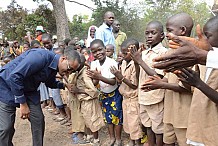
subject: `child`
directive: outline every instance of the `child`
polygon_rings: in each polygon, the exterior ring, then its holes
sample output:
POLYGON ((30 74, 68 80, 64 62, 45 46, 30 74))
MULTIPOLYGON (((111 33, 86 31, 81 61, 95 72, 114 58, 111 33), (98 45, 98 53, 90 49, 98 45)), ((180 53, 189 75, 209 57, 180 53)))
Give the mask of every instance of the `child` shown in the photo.
MULTIPOLYGON (((81 50, 81 54, 83 54, 85 56, 86 60, 86 65, 88 66, 90 66, 91 62, 94 61, 94 58, 92 54, 88 48, 84 48, 81 50)), ((89 68, 90 68, 91 67, 89 67, 89 68)))
MULTIPOLYGON (((195 146, 200 145, 210 146, 214 146, 218 145, 218 112, 217 101, 215 104, 213 96, 211 96, 210 93, 205 95, 204 93, 197 89, 194 89, 190 111, 189 116, 187 134, 186 133, 187 139, 187 143, 195 146), (206 96, 207 95, 209 95, 209 98, 206 96)), ((218 29, 217 25, 218 21, 218 16, 215 16, 208 20, 203 29, 204 33, 208 40, 208 41, 215 51, 217 50, 218 46, 218 29)), ((218 89, 218 82, 217 78, 218 74, 218 70, 216 69, 211 68, 207 68, 204 66, 200 66, 200 78, 209 86, 213 89, 217 91, 218 89)), ((193 80, 191 85, 195 84, 193 80)), ((201 88, 198 84, 197 87, 201 88)), ((210 90, 206 91, 210 92, 210 90)))
MULTIPOLYGON (((138 98, 139 98, 140 110, 140 115, 142 124, 147 128, 148 142, 149 146, 154 146, 155 144, 155 136, 156 138, 156 142, 157 146, 163 146, 163 101, 164 95, 165 90, 161 89, 148 91, 149 92, 144 92, 144 90, 139 89, 138 98)), ((163 25, 158 21, 153 21, 149 22, 146 28, 145 35, 147 45, 150 49, 142 51, 142 58, 139 51, 131 51, 131 55, 135 62, 139 64, 141 68, 140 67, 139 81, 139 85, 141 85, 148 77, 149 76, 157 75, 161 77, 162 78, 164 74, 163 71, 156 69, 151 68, 153 58, 154 58, 166 52, 168 50, 167 49, 163 47, 161 43, 164 38, 163 25)))
MULTIPOLYGON (((118 55, 116 61, 118 65, 119 70, 120 68, 120 67, 124 58, 124 57, 121 51, 118 53, 118 55)), ((122 49, 122 45, 121 43, 121 47, 122 49)))
POLYGON ((93 83, 91 78, 88 77, 86 73, 87 69, 87 67, 83 65, 85 65, 85 59, 84 55, 81 54, 81 63, 79 68, 78 71, 76 82, 76 86, 72 89, 71 93, 77 94, 76 95, 77 97, 81 103, 81 107, 80 109, 85 122, 86 127, 90 129, 92 131, 94 138, 93 142, 96 146, 97 143, 99 146, 100 142, 98 136, 98 132, 105 124, 104 122, 102 113, 98 98, 99 94, 99 92, 95 87, 93 83))
POLYGON ((106 44, 106 56, 112 58, 113 58, 114 50, 114 46, 112 44, 108 44, 107 46, 106 44))
MULTIPOLYGON (((161 79, 155 76, 149 78, 149 81, 144 84, 143 87, 145 90, 148 86, 151 89, 168 89, 165 94, 164 103, 164 116, 163 120, 164 124, 164 133, 163 140, 166 146, 176 145, 174 144, 177 143, 182 146, 186 146, 186 133, 188 125, 188 117, 191 104, 192 96, 192 94, 190 90, 190 86, 184 85, 180 82, 179 81, 177 76, 171 73, 169 73, 164 77, 166 77, 165 79, 161 79), (163 81, 166 79, 167 77, 167 81, 163 81)), ((179 36, 185 36, 189 37, 191 35, 191 31, 193 26, 193 21, 190 15, 189 15, 185 13, 181 13, 174 15, 167 20, 166 27, 168 33, 172 33, 179 36)), ((173 50, 168 50, 171 51, 175 51, 173 50)))
POLYGON ((124 61, 122 63, 121 67, 121 71, 118 70, 114 67, 111 68, 111 71, 121 83, 119 89, 120 92, 123 96, 122 109, 123 107, 123 127, 125 132, 129 134, 130 134, 130 139, 129 146, 140 145, 140 138, 142 138, 142 132, 140 119, 139 115, 140 115, 139 109, 138 96, 138 90, 137 92, 138 84, 138 78, 136 75, 136 68, 133 60, 131 59, 129 47, 134 46, 138 49, 139 49, 139 43, 137 40, 133 39, 126 39, 121 45, 121 51, 124 57, 124 61))
POLYGON ((114 65, 117 70, 117 65, 116 61, 106 56, 106 50, 104 45, 102 41, 98 39, 92 41, 90 47, 93 54, 96 60, 91 63, 91 70, 87 70, 88 77, 92 78, 95 85, 99 83, 101 92, 102 93, 101 97, 102 99, 103 109, 105 116, 105 120, 108 125, 110 138, 110 142, 109 145, 122 146, 121 141, 122 121, 122 97, 119 92, 118 90, 118 86, 114 75, 110 72, 110 68, 114 65), (116 139, 115 136, 115 132, 116 134, 116 139))
POLYGON ((39 41, 37 40, 33 40, 32 42, 31 40, 30 47, 33 48, 40 48, 40 46, 41 46, 39 41))

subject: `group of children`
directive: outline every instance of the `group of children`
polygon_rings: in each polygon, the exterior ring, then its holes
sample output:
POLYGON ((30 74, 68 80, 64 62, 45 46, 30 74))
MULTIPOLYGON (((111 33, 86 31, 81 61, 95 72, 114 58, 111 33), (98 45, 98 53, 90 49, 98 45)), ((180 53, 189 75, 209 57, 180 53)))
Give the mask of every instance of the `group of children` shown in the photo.
MULTIPOLYGON (((110 139, 108 143, 109 146, 122 146, 121 138, 122 128, 130 137, 128 146, 138 146, 142 145, 141 140, 143 133, 147 134, 149 146, 172 146, 176 145, 183 146, 193 145, 198 146, 214 146, 218 145, 218 112, 217 104, 211 100, 198 89, 180 80, 176 74, 172 73, 167 73, 162 70, 153 68, 152 66, 154 58, 168 52, 175 51, 172 49, 168 49, 161 44, 165 37, 163 25, 158 21, 150 21, 145 28, 145 36, 147 49, 141 48, 137 39, 126 39, 121 46, 121 50, 117 56, 117 60, 113 59, 114 50, 114 46, 109 44, 106 47, 101 40, 97 39, 91 41, 89 48, 79 48, 75 45, 62 48, 54 49, 55 52, 61 51, 63 55, 68 51, 75 50, 80 52, 81 63, 79 69, 73 72, 69 76, 65 77, 65 82, 71 83, 72 87, 68 94, 69 106, 71 110, 72 136, 74 143, 79 144, 83 144, 90 140, 94 145, 101 145, 98 135, 98 131, 107 124, 110 139)), ((191 35, 194 22, 190 15, 186 13, 179 13, 168 18, 166 25, 167 32, 166 37, 171 33, 178 36, 183 36, 190 37, 191 35)), ((215 51, 218 46, 218 17, 216 16, 208 20, 203 29, 203 33, 215 51)), ((200 76, 203 81, 215 90, 218 90, 217 69, 207 68, 204 66, 200 66, 200 76)), ((33 41, 33 46, 39 47, 40 43, 33 41)), ((196 66, 191 69, 195 70, 196 66)))

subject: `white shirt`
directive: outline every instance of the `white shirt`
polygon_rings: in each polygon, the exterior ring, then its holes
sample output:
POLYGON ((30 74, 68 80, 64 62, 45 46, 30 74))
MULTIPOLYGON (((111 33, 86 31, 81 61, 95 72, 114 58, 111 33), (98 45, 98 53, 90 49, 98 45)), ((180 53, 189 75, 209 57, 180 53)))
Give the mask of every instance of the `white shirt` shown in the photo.
MULTIPOLYGON (((103 65, 100 65, 99 60, 94 60, 96 61, 91 62, 91 70, 96 70, 96 69, 101 72, 101 75, 106 78, 115 78, 115 77, 110 71, 110 67, 115 66, 118 70, 118 66, 116 61, 115 60, 108 57, 107 56, 103 65)), ((117 83, 114 85, 110 85, 101 81, 99 81, 101 91, 105 93, 110 93, 114 91, 118 86, 117 83)))

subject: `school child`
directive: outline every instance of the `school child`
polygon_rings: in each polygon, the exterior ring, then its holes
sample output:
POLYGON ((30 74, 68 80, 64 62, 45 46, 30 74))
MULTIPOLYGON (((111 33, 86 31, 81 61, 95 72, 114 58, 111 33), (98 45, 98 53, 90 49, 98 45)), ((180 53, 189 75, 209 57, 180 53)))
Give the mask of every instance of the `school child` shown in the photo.
MULTIPOLYGON (((218 111, 217 102, 215 103, 212 97, 214 96, 210 96, 208 97, 203 93, 199 90, 199 89, 195 88, 194 91, 191 104, 189 116, 187 132, 186 136, 188 140, 187 139, 187 143, 196 146, 202 145, 203 146, 214 146, 218 145, 218 111)), ((218 21, 218 16, 215 16, 208 20, 206 24, 204 26, 203 31, 214 51, 218 50, 218 40, 217 42, 218 36, 218 29, 217 25, 218 21)), ((200 66, 200 78, 209 86, 213 89, 217 91, 218 89, 218 82, 217 78, 218 74, 218 70, 213 68, 208 68, 205 66, 200 66)), ((192 84, 196 84, 194 83, 192 81, 192 84)))
POLYGON ((88 67, 89 68, 90 68, 91 62, 94 61, 94 58, 90 50, 91 49, 85 48, 84 47, 81 51, 81 55, 82 53, 85 57, 86 59, 86 64, 88 67))
MULTIPOLYGON (((165 79, 160 79, 159 77, 155 76, 149 78, 149 81, 144 84, 143 87, 145 89, 149 87, 151 89, 169 89, 165 91, 164 106, 164 116, 163 120, 164 124, 164 131, 163 140, 166 146, 176 145, 174 144, 176 143, 180 146, 187 146, 186 141, 186 133, 188 125, 188 119, 190 107, 191 106, 192 94, 190 90, 190 86, 184 85, 179 81, 177 76, 176 75, 172 73, 168 73, 165 77, 165 79), (167 79, 167 81, 163 80, 167 79)), ((191 16, 186 13, 177 13, 179 14, 174 15, 169 18, 168 19, 166 25, 167 33, 167 37, 169 32, 179 36, 185 36, 190 37, 192 28, 193 26, 193 21, 191 17, 191 16)), ((175 51, 173 50, 168 50, 171 51, 175 51)))
POLYGON ((121 141, 122 121, 123 123, 122 110, 122 97, 118 90, 118 86, 114 75, 110 72, 110 68, 114 65, 117 70, 117 64, 115 60, 110 58, 106 56, 106 50, 104 45, 102 41, 98 39, 92 41, 90 47, 93 54, 96 60, 91 63, 91 70, 87 70, 88 77, 92 77, 94 85, 97 85, 99 83, 100 87, 102 104, 103 108, 103 111, 105 115, 105 120, 108 125, 110 140, 109 145, 121 146, 122 145, 121 141))
POLYGON ((130 134, 130 139, 129 146, 140 145, 140 138, 142 138, 142 132, 140 119, 139 115, 140 115, 139 109, 138 96, 138 78, 136 75, 136 69, 134 61, 131 58, 129 49, 131 46, 135 47, 139 50, 139 43, 137 40, 133 39, 126 39, 122 44, 121 51, 124 57, 124 61, 122 63, 121 67, 121 71, 118 70, 114 67, 111 68, 111 71, 121 83, 119 89, 119 90, 123 97, 122 107, 123 109, 123 127, 125 132, 129 134, 130 134))
POLYGON ((100 145, 100 142, 98 136, 98 131, 105 125, 102 112, 101 107, 99 103, 98 97, 100 93, 94 85, 91 78, 88 77, 86 73, 87 69, 87 67, 83 65, 85 65, 85 59, 84 55, 81 54, 81 63, 79 68, 78 71, 76 82, 76 86, 74 86, 71 92, 72 93, 76 94, 77 97, 80 102, 81 106, 80 110, 85 122, 86 127, 90 129, 93 134, 94 140, 93 139, 93 144, 98 145, 100 145))
MULTIPOLYGON (((157 143, 157 146, 162 146, 163 144, 163 102, 165 91, 164 89, 153 90, 146 92, 140 88, 139 91, 138 95, 140 107, 140 115, 142 124, 147 128, 148 142, 149 146, 153 146, 157 143), (156 142, 155 140, 156 137, 156 142)), ((131 54, 132 57, 135 62, 139 64, 140 68, 139 79, 139 85, 142 85, 143 82, 148 79, 148 76, 158 75, 162 78, 164 74, 162 70, 154 69, 152 67, 152 59, 166 52, 168 50, 167 49, 163 47, 161 43, 164 38, 163 25, 158 21, 152 21, 147 24, 145 32, 145 36, 147 45, 149 49, 142 51, 142 56, 139 51, 134 51, 134 49, 132 49, 131 54)))
MULTIPOLYGON (((122 62, 124 58, 124 57, 121 51, 120 51, 117 56, 117 57, 116 61, 118 65, 118 69, 120 69, 122 62)), ((121 46, 122 48, 122 43, 121 46)))
POLYGON ((112 44, 108 44, 107 46, 106 44, 106 56, 110 58, 113 58, 114 50, 114 46, 112 44))

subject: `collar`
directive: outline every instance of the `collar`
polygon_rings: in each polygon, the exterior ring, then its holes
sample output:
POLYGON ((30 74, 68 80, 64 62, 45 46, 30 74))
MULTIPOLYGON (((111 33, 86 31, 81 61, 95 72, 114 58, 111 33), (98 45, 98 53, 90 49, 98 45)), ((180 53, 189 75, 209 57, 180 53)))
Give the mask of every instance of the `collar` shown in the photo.
POLYGON ((103 23, 102 26, 103 28, 108 29, 112 31, 113 30, 112 26, 108 27, 110 26, 106 25, 106 23, 103 23))
POLYGON ((88 67, 84 66, 78 73, 78 77, 81 73, 82 75, 82 72, 88 67))
POLYGON ((159 53, 159 49, 162 48, 163 48, 163 47, 162 43, 159 43, 159 44, 152 48, 150 48, 146 50, 145 49, 145 54, 146 54, 150 53, 148 52, 152 50, 154 53, 158 54, 159 53))
POLYGON ((58 64, 60 57, 60 55, 58 54, 56 54, 49 65, 49 68, 56 70, 58 70, 58 64))
POLYGON ((130 66, 134 64, 134 61, 132 59, 127 65, 127 63, 124 59, 124 62, 123 62, 125 66, 125 70, 130 67, 130 66))

